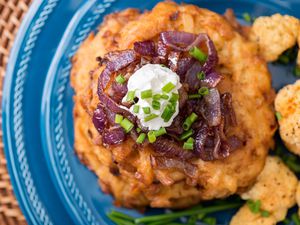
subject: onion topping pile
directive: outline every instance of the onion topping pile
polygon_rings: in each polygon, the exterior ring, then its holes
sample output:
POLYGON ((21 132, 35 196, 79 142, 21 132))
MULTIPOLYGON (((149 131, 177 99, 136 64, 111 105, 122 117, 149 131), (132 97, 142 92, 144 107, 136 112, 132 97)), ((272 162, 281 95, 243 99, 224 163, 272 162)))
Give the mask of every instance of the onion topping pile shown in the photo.
MULTIPOLYGON (((218 57, 214 44, 207 34, 202 33, 197 35, 189 33, 176 31, 167 31, 162 33, 154 40, 148 40, 134 43, 134 48, 128 50, 109 52, 99 61, 106 66, 99 77, 98 94, 100 102, 94 112, 92 119, 95 127, 102 136, 103 145, 107 146, 120 144, 128 138, 134 139, 138 146, 151 145, 154 153, 157 157, 172 158, 183 160, 199 158, 205 161, 209 161, 228 157, 232 151, 242 146, 241 140, 235 136, 227 136, 229 126, 236 126, 236 119, 232 103, 232 97, 230 93, 220 93, 217 88, 218 83, 222 80, 222 75, 215 70, 218 63, 218 57), (122 102, 123 97, 128 95, 127 82, 133 73, 146 64, 159 64, 167 67, 179 76, 182 86, 178 92, 179 113, 168 127, 153 131, 141 126, 141 122, 128 109, 135 104, 136 100, 132 95, 129 102, 122 102)), ((164 96, 155 96, 155 102, 159 102, 159 98, 164 96)), ((170 102, 170 112, 173 106, 170 102)))

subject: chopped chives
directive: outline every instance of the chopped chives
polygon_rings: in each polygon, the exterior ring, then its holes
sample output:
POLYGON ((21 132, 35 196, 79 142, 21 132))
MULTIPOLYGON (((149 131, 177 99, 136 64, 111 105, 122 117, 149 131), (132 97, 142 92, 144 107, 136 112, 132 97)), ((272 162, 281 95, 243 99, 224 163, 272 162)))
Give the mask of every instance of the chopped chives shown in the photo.
POLYGON ((260 212, 261 202, 260 200, 255 201, 251 200, 249 200, 248 199, 247 204, 249 208, 252 213, 256 214, 260 212))
POLYGON ((153 100, 160 100, 161 96, 160 94, 157 94, 153 95, 153 100))
POLYGON ((198 90, 198 94, 202 96, 204 96, 208 94, 209 94, 209 89, 206 87, 202 87, 198 90))
POLYGON ((136 140, 136 142, 140 144, 143 143, 144 139, 145 141, 146 134, 145 133, 141 133, 136 140))
POLYGON ((192 125, 197 119, 198 118, 197 114, 193 113, 191 113, 185 120, 183 124, 183 128, 185 131, 189 130, 192 125))
POLYGON ((163 94, 162 96, 161 94, 161 98, 166 100, 170 98, 169 97, 167 94, 163 94))
POLYGON ((175 86, 172 82, 168 82, 162 89, 162 91, 168 93, 174 89, 175 87, 175 86))
POLYGON ((146 122, 147 122, 154 119, 158 117, 158 115, 154 114, 150 114, 150 115, 145 117, 144 120, 146 122))
POLYGON ((199 61, 201 62, 205 62, 207 58, 207 55, 200 49, 195 46, 191 48, 189 52, 189 54, 195 58, 199 61))
POLYGON ((154 131, 156 137, 163 135, 167 133, 166 129, 163 127, 162 127, 158 130, 154 131))
POLYGON ((170 96, 169 102, 174 103, 176 103, 177 102, 179 98, 179 94, 173 93, 172 92, 171 98, 170 96))
POLYGON ((261 214, 262 217, 269 217, 270 216, 270 212, 265 210, 262 210, 260 214, 261 214))
POLYGON ((190 150, 194 149, 193 148, 194 143, 188 142, 184 142, 183 147, 183 149, 190 150))
POLYGON ((140 133, 141 132, 141 128, 137 127, 139 128, 136 128, 137 133, 140 133))
POLYGON ((189 137, 186 142, 189 143, 194 143, 195 140, 193 139, 195 138, 189 137))
POLYGON ((244 21, 245 19, 245 21, 250 23, 252 19, 251 18, 250 14, 248 13, 243 13, 243 16, 242 14, 244 21))
POLYGON ((156 137, 154 131, 149 131, 147 135, 148 137, 148 139, 150 143, 154 143, 156 141, 156 137))
POLYGON ((116 224, 121 225, 134 225, 134 223, 130 221, 126 220, 125 220, 122 218, 115 216, 114 216, 110 214, 107 215, 110 219, 111 220, 116 224))
POLYGON ((126 118, 124 118, 121 122, 120 124, 122 128, 123 126, 123 130, 124 129, 126 133, 130 132, 134 126, 134 125, 131 121, 126 118))
POLYGON ((118 217, 126 220, 133 221, 134 219, 134 218, 128 215, 118 211, 112 210, 110 214, 112 216, 118 217))
POLYGON ((128 102, 132 102, 134 99, 135 95, 135 91, 128 91, 126 101, 128 102))
POLYGON ((163 117, 164 122, 168 122, 171 118, 175 112, 175 109, 174 111, 172 104, 171 106, 170 104, 166 106, 161 116, 162 119, 163 117))
POLYGON ((152 104, 153 109, 158 110, 160 109, 160 105, 161 106, 159 101, 154 100, 153 99, 152 104))
POLYGON ((150 114, 151 110, 150 111, 150 107, 144 107, 142 108, 145 114, 150 114))
POLYGON ((144 99, 151 98, 152 96, 152 90, 150 89, 146 90, 141 92, 141 98, 144 99))
POLYGON ((203 219, 203 222, 207 224, 208 225, 216 225, 216 221, 217 223, 216 218, 212 217, 207 217, 203 219))
POLYGON ((189 130, 184 132, 183 132, 180 137, 179 139, 182 140, 184 140, 188 138, 193 135, 193 130, 189 130))
POLYGON ((190 94, 189 96, 188 94, 188 99, 198 99, 202 97, 200 94, 190 94))
POLYGON ((117 83, 122 84, 124 84, 126 80, 125 77, 121 74, 119 74, 115 79, 117 83))
POLYGON ((140 106, 138 105, 134 105, 133 109, 134 113, 139 113, 140 106))
POLYGON ((204 80, 205 78, 205 74, 202 70, 201 72, 197 73, 197 78, 200 80, 204 80))
POLYGON ((123 116, 119 114, 116 114, 115 117, 115 123, 120 124, 123 119, 123 116))
POLYGON ((300 77, 300 67, 298 66, 296 66, 293 70, 293 72, 296 77, 300 77))
POLYGON ((293 221, 295 225, 300 225, 300 221, 299 217, 297 213, 293 213, 295 214, 292 214, 291 219, 292 217, 292 221, 293 221))
POLYGON ((282 114, 279 112, 275 112, 275 115, 278 121, 280 121, 282 118, 282 114))

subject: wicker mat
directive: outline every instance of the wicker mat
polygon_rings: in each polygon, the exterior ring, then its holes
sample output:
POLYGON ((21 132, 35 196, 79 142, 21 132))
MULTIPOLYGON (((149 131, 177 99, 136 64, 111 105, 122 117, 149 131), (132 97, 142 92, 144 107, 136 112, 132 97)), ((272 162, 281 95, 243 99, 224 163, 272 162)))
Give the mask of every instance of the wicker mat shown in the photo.
MULTIPOLYGON (((8 60, 9 52, 13 44, 14 38, 25 13, 28 9, 31 0, 0 0, 0 91, 0 100, 2 96, 2 83, 5 72, 6 65, 8 60)), ((2 135, 2 130, 0 130, 0 225, 15 225, 26 224, 25 218, 19 208, 18 203, 15 198, 13 192, 12 186, 10 182, 9 175, 6 166, 6 161, 3 150, 2 135)), ((0 119, 0 125, 2 125, 1 117, 0 119)), ((2 112, 0 109, 0 116, 2 112)))

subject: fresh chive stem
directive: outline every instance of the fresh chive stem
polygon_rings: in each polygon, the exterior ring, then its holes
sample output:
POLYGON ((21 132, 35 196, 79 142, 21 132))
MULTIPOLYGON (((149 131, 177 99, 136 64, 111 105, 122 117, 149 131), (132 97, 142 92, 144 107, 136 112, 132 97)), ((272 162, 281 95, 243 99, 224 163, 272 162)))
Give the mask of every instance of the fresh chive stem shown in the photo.
POLYGON ((150 143, 154 143, 156 141, 156 137, 154 131, 149 131, 147 135, 148 137, 148 139, 150 143))
POLYGON ((172 82, 168 82, 162 89, 162 91, 168 93, 174 89, 175 87, 175 86, 172 82))
POLYGON ((123 118, 123 116, 119 114, 116 114, 115 117, 115 123, 120 124, 122 122, 123 118))
POLYGON ((138 105, 134 105, 133 111, 135 112, 133 113, 139 113, 140 106, 138 105))
POLYGON ((136 140, 137 143, 142 144, 144 142, 146 135, 145 133, 141 133, 136 140))
POLYGON ((151 222, 169 219, 176 219, 185 216, 197 215, 198 214, 205 213, 205 214, 217 212, 235 208, 239 207, 242 205, 239 203, 233 203, 224 205, 216 206, 209 206, 204 208, 202 207, 195 207, 191 209, 182 211, 181 212, 177 212, 166 214, 149 216, 138 218, 134 220, 136 224, 148 223, 151 222))
POLYGON ((134 218, 128 215, 118 211, 112 210, 114 211, 111 211, 110 215, 124 219, 128 220, 133 222, 134 220, 134 218))
POLYGON ((150 114, 151 111, 150 107, 144 107, 142 108, 145 114, 150 114))
POLYGON ((183 128, 185 131, 189 130, 193 123, 197 120, 198 116, 198 115, 193 112, 193 113, 190 114, 185 120, 183 124, 183 128))
POLYGON ((117 83, 122 84, 124 84, 126 80, 125 77, 121 74, 119 74, 115 79, 117 83))
POLYGON ((150 121, 158 117, 158 115, 154 114, 150 114, 150 115, 145 117, 144 120, 146 122, 150 121))
POLYGON ((129 102, 133 102, 135 95, 135 91, 128 91, 126 101, 129 102))
POLYGON ((199 61, 201 62, 205 62, 207 58, 207 56, 202 50, 195 46, 191 48, 189 52, 189 54, 195 58, 199 61))
POLYGON ((167 133, 166 129, 163 127, 162 127, 158 130, 154 131, 155 136, 158 137, 167 133))
POLYGON ((123 130, 124 129, 126 133, 130 132, 134 126, 134 125, 131 121, 126 118, 124 118, 121 122, 120 124, 122 128, 123 126, 123 130))
POLYGON ((152 90, 150 89, 146 90, 141 92, 141 98, 144 99, 151 98, 152 96, 152 90))
POLYGON ((193 142, 184 142, 183 147, 183 149, 188 150, 193 150, 194 144, 193 142))
POLYGON ((115 223, 118 225, 134 225, 134 223, 127 220, 125 220, 115 216, 113 216, 110 214, 106 215, 115 223))
POLYGON ((202 95, 198 94, 189 94, 188 97, 188 99, 198 99, 202 97, 202 95))
POLYGON ((204 80, 205 78, 205 74, 202 70, 201 72, 197 73, 197 78, 200 80, 204 80))
POLYGON ((189 129, 191 130, 186 131, 182 133, 179 139, 182 140, 184 140, 188 138, 193 135, 193 130, 189 129))
POLYGON ((202 87, 198 90, 198 94, 202 96, 208 95, 209 93, 209 89, 206 87, 202 87))

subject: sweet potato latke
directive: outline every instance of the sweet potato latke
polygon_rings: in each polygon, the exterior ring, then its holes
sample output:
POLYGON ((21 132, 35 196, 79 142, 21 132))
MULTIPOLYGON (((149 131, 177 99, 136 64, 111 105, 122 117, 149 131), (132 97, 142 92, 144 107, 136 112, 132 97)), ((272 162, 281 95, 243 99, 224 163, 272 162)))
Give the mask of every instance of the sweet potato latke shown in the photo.
POLYGON ((222 16, 208 10, 191 5, 180 5, 170 2, 164 2, 157 5, 152 11, 141 13, 134 9, 130 9, 107 16, 96 34, 91 34, 84 42, 73 59, 73 68, 71 74, 71 82, 76 94, 74 98, 75 104, 74 110, 75 150, 82 161, 97 174, 102 190, 113 195, 117 205, 122 205, 128 207, 166 207, 179 208, 191 206, 202 200, 206 200, 225 197, 244 190, 252 184, 263 168, 269 149, 272 145, 272 137, 276 127, 272 106, 273 96, 270 79, 270 75, 265 61, 258 56, 258 48, 256 44, 247 40, 222 16), (193 177, 187 176, 184 169, 176 168, 162 169, 153 165, 153 148, 151 144, 136 147, 135 141, 128 136, 124 142, 117 145, 103 146, 101 136, 95 128, 92 121, 93 113, 100 101, 97 94, 98 78, 104 68, 98 64, 96 57, 103 57, 106 53, 117 50, 132 49, 135 41, 154 40, 161 32, 170 30, 183 31, 196 34, 205 33, 210 37, 216 47, 219 58, 217 70, 224 77, 217 87, 220 93, 230 92, 232 98, 232 102, 236 117, 237 126, 230 128, 229 133, 236 136, 243 141, 243 145, 231 153, 227 158, 210 161, 204 161, 196 157, 189 159, 186 163, 196 169, 193 177))

